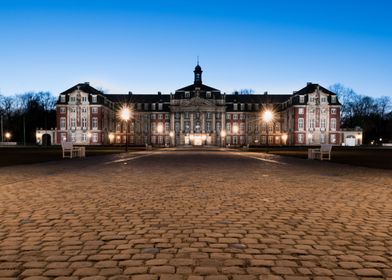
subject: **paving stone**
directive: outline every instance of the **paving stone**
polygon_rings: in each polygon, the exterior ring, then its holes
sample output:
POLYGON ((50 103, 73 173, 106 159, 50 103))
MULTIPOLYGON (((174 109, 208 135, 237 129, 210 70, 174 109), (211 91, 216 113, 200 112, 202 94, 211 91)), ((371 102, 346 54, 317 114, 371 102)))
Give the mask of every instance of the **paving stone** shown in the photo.
POLYGON ((124 153, 87 161, 63 161, 19 167, 5 167, 0 169, 1 194, 0 199, 1 226, 0 231, 0 278, 18 280, 32 277, 36 280, 79 280, 83 279, 128 280, 188 279, 192 280, 235 279, 335 279, 372 279, 392 278, 391 256, 392 236, 384 214, 390 209, 390 188, 392 181, 388 171, 339 165, 335 163, 283 158, 269 154, 248 153, 252 158, 238 152, 166 152, 152 154, 132 153, 128 156, 144 156, 123 164, 99 164, 111 159, 122 159, 124 153), (253 158, 266 157, 286 164, 278 164, 253 158))

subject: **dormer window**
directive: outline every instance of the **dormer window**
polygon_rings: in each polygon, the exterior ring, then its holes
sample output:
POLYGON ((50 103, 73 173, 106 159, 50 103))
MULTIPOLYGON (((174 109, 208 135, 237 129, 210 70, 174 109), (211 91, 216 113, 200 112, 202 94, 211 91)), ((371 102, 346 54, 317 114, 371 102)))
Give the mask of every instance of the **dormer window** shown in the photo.
POLYGON ((162 110, 163 109, 163 105, 164 104, 160 103, 158 105, 158 110, 162 110))
POLYGON ((241 104, 240 107, 242 112, 245 108, 245 104, 241 104))
POLYGON ((304 103, 304 97, 302 94, 300 97, 300 101, 298 102, 303 103, 304 103))
POLYGON ((154 103, 152 104, 151 105, 152 110, 156 110, 156 104, 154 103))
POLYGON ((66 96, 65 95, 61 95, 61 99, 60 97, 62 103, 66 102, 66 96))
POLYGON ((236 104, 233 104, 233 110, 236 111, 238 110, 238 104, 234 103, 236 104))
POLYGON ((144 110, 147 111, 148 111, 149 106, 148 105, 150 104, 146 103, 144 105, 144 110))
POLYGON ((92 103, 97 103, 97 95, 92 95, 92 103))
POLYGON ((211 98, 211 92, 209 91, 207 91, 206 96, 206 98, 211 98))
POLYGON ((331 101, 332 103, 336 103, 336 96, 331 96, 331 101))
POLYGON ((190 92, 185 92, 185 98, 190 98, 190 92))

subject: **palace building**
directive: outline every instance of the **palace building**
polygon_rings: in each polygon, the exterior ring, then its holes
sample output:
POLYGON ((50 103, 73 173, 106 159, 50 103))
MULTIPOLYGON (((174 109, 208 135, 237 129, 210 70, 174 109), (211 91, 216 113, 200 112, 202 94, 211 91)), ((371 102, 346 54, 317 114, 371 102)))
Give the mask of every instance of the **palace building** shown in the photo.
POLYGON ((267 93, 243 95, 238 93, 226 94, 215 88, 202 84, 202 68, 198 64, 194 70, 194 82, 169 94, 135 94, 131 92, 127 94, 106 94, 94 88, 88 83, 80 83, 61 93, 57 103, 57 128, 53 134, 53 142, 71 141, 79 145, 123 144, 127 141, 131 145, 173 146, 190 145, 197 146, 208 145, 217 146, 272 145, 314 145, 324 143, 340 145, 342 141, 342 132, 340 128, 340 111, 341 105, 338 100, 336 94, 317 84, 309 83, 303 88, 290 94, 271 94, 267 93), (124 121, 119 118, 118 111, 124 105, 131 107, 131 117, 129 121, 124 121), (271 111, 270 119, 262 118, 265 111, 271 111))

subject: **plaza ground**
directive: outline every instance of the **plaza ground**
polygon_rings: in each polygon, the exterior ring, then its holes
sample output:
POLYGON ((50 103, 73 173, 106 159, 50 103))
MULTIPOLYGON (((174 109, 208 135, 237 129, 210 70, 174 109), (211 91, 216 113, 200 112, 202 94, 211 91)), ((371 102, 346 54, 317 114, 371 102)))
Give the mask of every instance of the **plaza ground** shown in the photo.
MULTIPOLYGON (((392 148, 375 146, 371 147, 344 147, 334 146, 332 152, 332 162, 368 167, 373 168, 392 169, 392 148)), ((57 146, 44 147, 40 146, 17 146, 15 147, 0 147, 0 167, 5 166, 43 162, 60 160, 62 156, 61 147, 57 146)), ((266 152, 279 155, 307 159, 307 147, 284 147, 269 147, 268 149, 264 147, 258 148, 251 147, 250 151, 261 153, 266 152)), ((86 146, 86 153, 87 157, 112 154, 123 153, 125 148, 121 146, 86 146)), ((129 150, 134 152, 144 150, 143 146, 130 146, 129 150)))
POLYGON ((354 167, 330 162, 312 161, 261 153, 230 151, 162 151, 136 152, 0 168, 0 278, 37 280, 56 279, 70 280, 87 279, 161 279, 208 280, 273 279, 384 279, 392 276, 392 177, 389 170, 354 167))

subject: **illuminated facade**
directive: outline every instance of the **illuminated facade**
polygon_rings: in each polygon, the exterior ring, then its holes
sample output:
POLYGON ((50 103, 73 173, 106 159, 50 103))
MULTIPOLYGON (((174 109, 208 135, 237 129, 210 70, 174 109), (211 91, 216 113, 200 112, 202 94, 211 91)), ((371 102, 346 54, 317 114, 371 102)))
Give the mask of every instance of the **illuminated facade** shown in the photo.
POLYGON ((85 145, 124 144, 128 136, 128 143, 132 145, 174 146, 187 145, 199 146, 206 145, 221 146, 268 145, 313 145, 324 143, 341 144, 340 115, 340 104, 334 93, 316 84, 309 83, 302 89, 292 94, 258 94, 242 95, 237 93, 228 95, 202 83, 202 69, 198 64, 194 71, 194 83, 169 94, 131 94, 105 94, 86 83, 79 84, 60 94, 57 105, 57 126, 54 143, 60 143, 65 140, 85 145), (128 104, 132 109, 131 120, 126 123, 117 118, 116 111, 124 104, 128 104), (271 110, 273 119, 268 122, 261 117, 265 110, 271 110))

